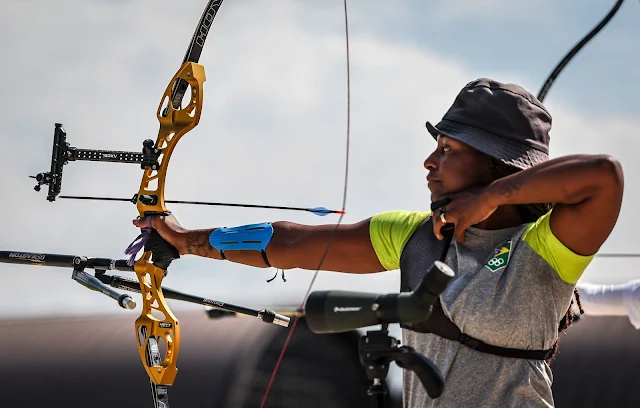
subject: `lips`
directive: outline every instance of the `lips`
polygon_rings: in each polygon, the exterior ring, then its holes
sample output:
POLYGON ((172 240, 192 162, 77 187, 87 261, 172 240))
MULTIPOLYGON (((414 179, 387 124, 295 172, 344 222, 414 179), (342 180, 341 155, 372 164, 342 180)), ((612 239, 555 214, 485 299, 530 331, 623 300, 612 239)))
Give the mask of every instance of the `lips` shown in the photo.
POLYGON ((442 184, 440 180, 432 175, 429 175, 426 177, 427 181, 427 186, 431 193, 432 199, 438 199, 434 196, 438 196, 440 192, 442 184))
POLYGON ((433 177, 427 176, 427 182, 429 187, 433 186, 433 185, 441 183, 437 178, 433 177))
POLYGON ((440 182, 440 180, 436 177, 432 174, 434 173, 429 173, 426 178, 428 182, 440 182))

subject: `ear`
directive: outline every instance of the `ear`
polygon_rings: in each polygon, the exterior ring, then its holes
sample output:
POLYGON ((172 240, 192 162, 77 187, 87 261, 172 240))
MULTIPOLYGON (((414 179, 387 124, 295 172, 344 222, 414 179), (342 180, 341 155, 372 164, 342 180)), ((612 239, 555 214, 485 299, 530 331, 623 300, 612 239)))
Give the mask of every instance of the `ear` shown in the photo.
POLYGON ((480 178, 485 185, 486 186, 490 184, 499 178, 506 176, 506 174, 501 176, 499 171, 499 162, 495 159, 483 153, 479 153, 478 162, 476 167, 478 170, 480 178))

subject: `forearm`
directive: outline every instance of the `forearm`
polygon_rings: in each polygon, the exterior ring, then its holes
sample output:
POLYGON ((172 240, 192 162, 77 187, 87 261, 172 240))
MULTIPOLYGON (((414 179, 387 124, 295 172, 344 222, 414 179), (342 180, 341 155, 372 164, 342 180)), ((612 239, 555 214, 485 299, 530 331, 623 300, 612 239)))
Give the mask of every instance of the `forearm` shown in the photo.
POLYGON ((580 282, 575 286, 579 289, 581 302, 587 315, 620 316, 628 316, 631 323, 636 329, 640 329, 640 279, 621 284, 611 285, 597 285, 584 282, 580 282))
POLYGON ((622 285, 616 287, 613 285, 598 285, 585 282, 579 282, 576 286, 579 290, 581 302, 587 315, 606 315, 610 316, 615 315, 627 315, 628 313, 624 299, 624 291, 622 285))
MULTIPOLYGON (((265 249, 266 257, 271 267, 281 269, 290 269, 295 268, 315 270, 321 265, 321 270, 354 273, 367 273, 383 271, 369 239, 368 231, 369 219, 356 224, 340 225, 338 229, 332 224, 311 226, 281 221, 272 223, 273 234, 265 249)), ((181 254, 190 254, 215 259, 223 259, 219 251, 210 244, 209 237, 216 228, 197 230, 184 230, 173 244, 181 254)), ((259 250, 225 250, 224 255, 227 260, 233 262, 256 267, 269 267, 259 250)))
MULTIPOLYGON (((270 267, 266 263, 260 252, 256 250, 226 250, 223 257, 219 249, 215 248, 210 241, 211 234, 219 228, 211 228, 209 229, 184 230, 177 238, 173 244, 178 250, 181 255, 194 255, 219 260, 225 259, 232 262, 257 267, 270 267)), ((265 251, 267 254, 267 258, 271 266, 284 269, 283 265, 292 263, 287 261, 285 251, 273 251, 273 247, 278 247, 287 246, 282 242, 285 236, 290 236, 279 223, 273 223, 273 235, 265 251)))
POLYGON ((618 163, 607 156, 601 155, 572 155, 551 160, 515 174, 497 180, 491 184, 487 190, 491 201, 496 205, 540 203, 578 204, 587 200, 606 189, 622 189, 622 172, 618 163))

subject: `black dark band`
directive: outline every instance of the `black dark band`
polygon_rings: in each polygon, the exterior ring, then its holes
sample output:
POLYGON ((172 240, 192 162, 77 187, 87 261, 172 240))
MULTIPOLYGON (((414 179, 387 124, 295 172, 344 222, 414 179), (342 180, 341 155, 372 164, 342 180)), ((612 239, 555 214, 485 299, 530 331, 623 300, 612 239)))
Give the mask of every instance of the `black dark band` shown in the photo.
POLYGON ((263 259, 267 265, 267 266, 272 267, 272 266, 269 261, 267 257, 267 255, 265 251, 264 250, 262 251, 261 252, 263 259))
MULTIPOLYGON (((268 267, 272 267, 272 266, 269 261, 267 255, 265 251, 261 251, 261 254, 264 261, 268 267)), ((225 251, 219 251, 221 256, 222 261, 223 260, 227 260, 227 258, 225 254, 225 251)))

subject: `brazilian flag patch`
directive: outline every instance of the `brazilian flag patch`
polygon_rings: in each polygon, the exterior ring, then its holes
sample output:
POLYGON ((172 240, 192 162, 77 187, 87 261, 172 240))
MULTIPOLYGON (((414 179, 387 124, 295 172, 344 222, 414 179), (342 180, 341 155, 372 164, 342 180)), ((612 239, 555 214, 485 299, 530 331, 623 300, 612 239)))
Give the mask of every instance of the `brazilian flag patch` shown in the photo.
POLYGON ((492 272, 495 272, 507 266, 510 258, 510 253, 512 241, 510 240, 500 247, 500 249, 495 249, 495 253, 493 257, 489 260, 485 266, 492 272))

